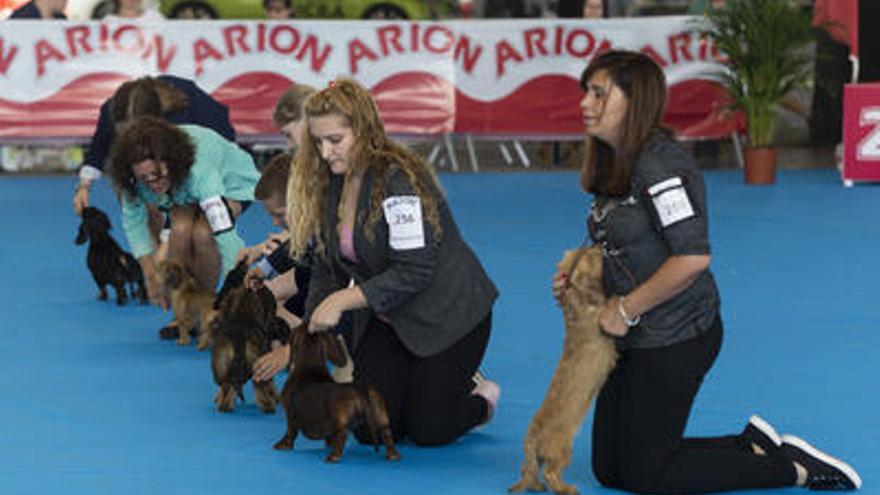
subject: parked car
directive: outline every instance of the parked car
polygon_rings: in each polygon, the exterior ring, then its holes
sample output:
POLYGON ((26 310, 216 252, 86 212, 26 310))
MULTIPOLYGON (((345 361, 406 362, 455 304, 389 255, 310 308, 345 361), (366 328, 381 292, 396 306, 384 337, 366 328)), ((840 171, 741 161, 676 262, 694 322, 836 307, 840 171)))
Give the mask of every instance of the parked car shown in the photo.
MULTIPOLYGON (((446 0, 292 0, 296 18, 343 19, 429 19, 454 15, 456 11, 453 1, 446 0)), ((161 10, 168 18, 183 18, 224 19, 235 18, 242 19, 263 17, 262 0, 163 0, 161 10)))

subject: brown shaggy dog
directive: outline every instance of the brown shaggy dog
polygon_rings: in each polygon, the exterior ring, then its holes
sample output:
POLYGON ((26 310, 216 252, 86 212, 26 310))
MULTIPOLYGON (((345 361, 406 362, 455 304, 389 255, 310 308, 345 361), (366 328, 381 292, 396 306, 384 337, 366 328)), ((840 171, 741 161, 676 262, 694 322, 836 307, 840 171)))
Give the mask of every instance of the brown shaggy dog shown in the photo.
POLYGON ((178 345, 188 345, 191 341, 191 336, 197 328, 199 332, 198 350, 205 350, 211 345, 210 324, 215 315, 213 292, 197 286, 193 277, 179 262, 168 259, 159 262, 157 269, 157 279, 164 291, 170 295, 172 309, 179 326, 179 337, 176 341, 178 345))
POLYGON ((602 289, 602 250, 598 247, 567 251, 558 266, 561 272, 568 274, 568 283, 562 304, 565 326, 563 352, 543 402, 531 421, 524 442, 525 459, 521 468, 522 480, 509 488, 509 492, 530 491, 545 491, 547 487, 539 480, 539 471, 543 465, 543 478, 551 490, 558 494, 574 495, 578 493, 577 487, 564 483, 562 472, 568 465, 572 456, 573 442, 592 400, 601 388, 615 363, 617 355, 613 340, 599 330, 598 315, 605 300, 602 289))
POLYGON ((377 432, 385 446, 387 460, 399 460, 400 456, 394 444, 384 400, 378 391, 367 385, 334 382, 326 366, 326 359, 338 367, 346 366, 346 357, 339 339, 329 332, 309 333, 305 322, 291 331, 291 356, 294 367, 286 382, 282 392, 282 400, 287 416, 287 429, 284 435, 273 447, 279 450, 291 450, 300 430, 308 438, 315 440, 323 438, 332 449, 325 459, 327 463, 341 460, 348 430, 365 424, 370 432, 374 446, 378 450, 377 432))
MULTIPOLYGON (((233 412, 237 396, 243 400, 242 387, 252 378, 254 361, 270 350, 272 340, 288 341, 289 330, 285 322, 275 315, 276 303, 271 291, 264 287, 254 290, 244 287, 244 277, 248 265, 243 260, 226 277, 215 304, 219 312, 211 323, 213 342, 211 364, 214 381, 220 387, 214 400, 219 412, 233 412)), ((261 411, 273 414, 280 399, 273 379, 253 384, 256 402, 261 411)))

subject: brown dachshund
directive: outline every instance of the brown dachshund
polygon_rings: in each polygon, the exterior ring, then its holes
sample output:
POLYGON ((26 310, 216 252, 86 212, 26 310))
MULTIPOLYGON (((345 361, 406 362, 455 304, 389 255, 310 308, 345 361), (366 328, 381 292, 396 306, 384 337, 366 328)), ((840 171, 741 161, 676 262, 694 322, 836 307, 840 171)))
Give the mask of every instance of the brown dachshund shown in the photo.
POLYGON ((328 463, 341 460, 348 430, 364 425, 369 429, 376 451, 378 447, 377 433, 386 447, 386 460, 399 460, 400 456, 394 444, 384 400, 378 391, 367 385, 334 382, 326 366, 327 360, 339 367, 346 366, 346 357, 338 338, 329 332, 308 333, 307 323, 303 322, 291 332, 291 357, 294 367, 285 384, 282 393, 282 400, 287 416, 287 429, 284 435, 273 447, 279 450, 291 450, 296 437, 300 431, 308 438, 315 440, 324 438, 331 451, 324 460, 328 463))
POLYGON ((170 295, 172 309, 179 326, 179 336, 176 342, 180 345, 188 345, 191 341, 191 336, 199 331, 198 350, 205 350, 211 345, 210 324, 216 313, 214 306, 215 297, 213 291, 198 287, 192 275, 185 269, 183 265, 173 260, 167 259, 159 262, 157 268, 157 280, 164 291, 170 295))
MULTIPOLYGON (((211 364, 214 381, 220 387, 214 400, 219 412, 233 412, 237 397, 243 400, 242 387, 252 378, 254 361, 270 350, 272 340, 276 339, 284 342, 289 340, 289 329, 286 323, 275 315, 276 303, 271 291, 264 287, 253 291, 244 286, 244 275, 248 268, 244 260, 238 264, 226 277, 215 302, 218 312, 211 324, 213 342, 211 364)), ((273 379, 253 384, 256 403, 263 413, 274 413, 280 398, 273 379)))
POLYGON ((600 331, 597 317, 605 301, 602 289, 602 250, 595 246, 566 252, 558 266, 561 272, 569 275, 562 305, 565 327, 563 352, 543 402, 531 420, 524 442, 525 460, 521 468, 522 480, 509 488, 509 492, 530 491, 545 491, 546 487, 538 478, 543 466, 543 478, 555 494, 574 495, 578 493, 577 487, 565 483, 562 476, 571 459, 574 438, 582 423, 591 401, 601 388, 616 362, 617 354, 613 340, 600 331))

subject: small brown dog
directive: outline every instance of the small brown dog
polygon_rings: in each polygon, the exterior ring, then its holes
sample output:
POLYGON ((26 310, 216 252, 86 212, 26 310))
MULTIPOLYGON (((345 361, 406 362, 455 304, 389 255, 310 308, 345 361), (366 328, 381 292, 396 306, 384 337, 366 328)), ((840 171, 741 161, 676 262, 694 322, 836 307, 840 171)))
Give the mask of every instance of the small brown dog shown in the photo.
MULTIPOLYGON (((213 341, 211 365, 214 381, 220 387, 214 400, 219 412, 233 412, 237 396, 243 400, 242 387, 252 378, 254 361, 270 350, 272 340, 288 341, 289 330, 285 322, 275 315, 276 303, 271 291, 264 287, 253 291, 244 286, 244 275, 248 267, 245 260, 238 264, 226 277, 215 304, 219 311, 211 324, 213 341)), ((274 413, 280 397, 273 380, 253 383, 256 404, 265 413, 274 413)))
POLYGON ((205 350, 211 345, 210 324, 215 315, 214 304, 215 297, 212 291, 198 287, 192 275, 179 263, 169 259, 158 262, 157 275, 158 282, 171 299, 171 306, 179 327, 179 337, 176 342, 179 345, 188 345, 191 341, 191 336, 197 328, 199 331, 198 350, 205 350))
POLYGON ((358 384, 334 382, 326 366, 327 360, 339 367, 345 366, 346 358, 338 338, 329 332, 308 333, 307 323, 303 322, 291 332, 291 356, 294 367, 286 382, 282 392, 282 400, 287 416, 287 429, 284 435, 273 447, 279 450, 291 450, 300 430, 308 438, 315 440, 324 438, 331 451, 325 458, 325 462, 338 462, 342 456, 348 430, 365 424, 369 429, 375 449, 378 450, 377 432, 385 446, 387 460, 399 460, 400 456, 394 444, 384 399, 373 387, 358 384))
POLYGON ((569 276, 562 305, 565 325, 563 352, 543 402, 531 421, 524 442, 525 460, 521 468, 522 479, 508 489, 509 492, 530 491, 545 491, 547 487, 539 480, 539 471, 543 465, 543 476, 550 489, 557 494, 574 495, 578 493, 577 487, 565 483, 561 474, 571 460, 574 438, 582 423, 591 401, 601 388, 615 364, 617 354, 613 340, 601 332, 598 322, 598 315, 605 301, 602 289, 602 248, 593 247, 567 251, 557 267, 569 276))

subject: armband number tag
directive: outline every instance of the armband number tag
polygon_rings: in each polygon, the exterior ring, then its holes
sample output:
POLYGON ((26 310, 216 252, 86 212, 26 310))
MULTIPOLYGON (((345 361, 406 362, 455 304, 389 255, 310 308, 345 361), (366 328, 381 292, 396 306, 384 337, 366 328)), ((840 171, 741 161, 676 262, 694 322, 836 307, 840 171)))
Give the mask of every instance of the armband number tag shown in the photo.
POLYGON ((221 233, 232 229, 234 225, 233 219, 231 213, 226 204, 219 195, 200 201, 200 206, 203 211, 208 222, 214 234, 221 233))
POLYGON ((650 195, 662 226, 666 227, 682 220, 695 216, 694 210, 689 199, 687 192, 680 177, 674 177, 651 186, 648 190, 648 194, 650 195))
POLYGON ((425 240, 422 216, 421 202, 419 196, 393 196, 383 200, 383 207, 386 221, 389 226, 389 243, 392 249, 399 250, 417 249, 425 247, 425 240))

